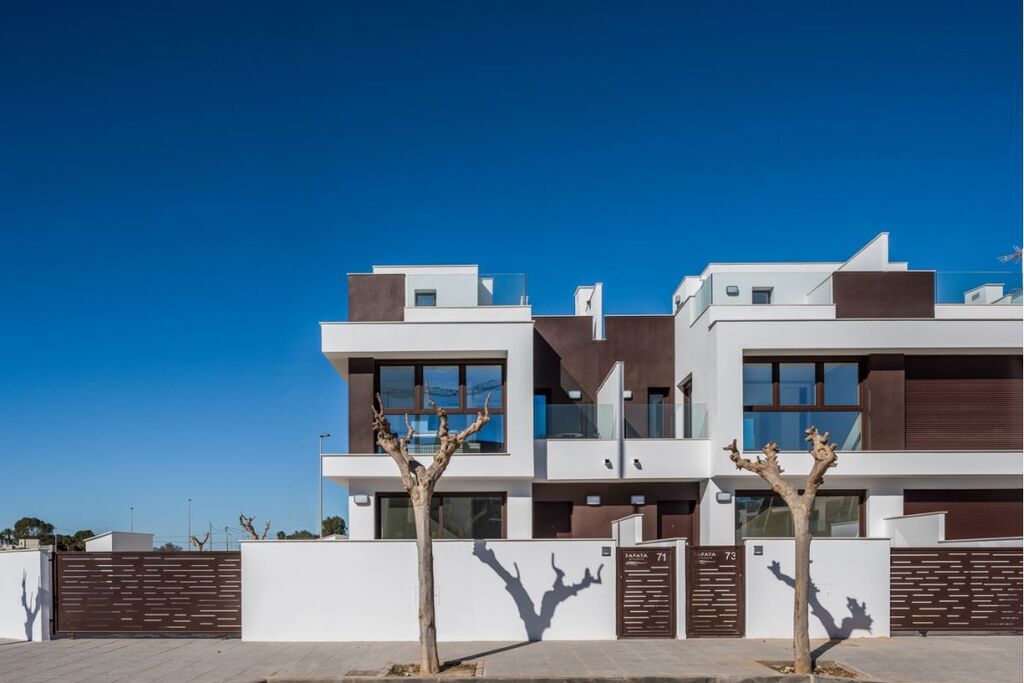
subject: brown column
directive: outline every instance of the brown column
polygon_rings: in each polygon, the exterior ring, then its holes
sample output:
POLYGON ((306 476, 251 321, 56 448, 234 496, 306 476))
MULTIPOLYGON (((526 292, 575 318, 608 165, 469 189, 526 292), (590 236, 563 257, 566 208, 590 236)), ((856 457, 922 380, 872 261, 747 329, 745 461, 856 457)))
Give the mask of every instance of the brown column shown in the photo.
POLYGON ((866 366, 866 374, 862 387, 864 394, 864 447, 868 450, 903 450, 905 446, 905 357, 901 354, 873 354, 868 356, 866 366))
POLYGON ((374 438, 371 421, 371 408, 374 398, 374 360, 370 358, 350 358, 348 362, 349 378, 348 384, 349 388, 348 413, 349 425, 349 453, 374 453, 374 438))

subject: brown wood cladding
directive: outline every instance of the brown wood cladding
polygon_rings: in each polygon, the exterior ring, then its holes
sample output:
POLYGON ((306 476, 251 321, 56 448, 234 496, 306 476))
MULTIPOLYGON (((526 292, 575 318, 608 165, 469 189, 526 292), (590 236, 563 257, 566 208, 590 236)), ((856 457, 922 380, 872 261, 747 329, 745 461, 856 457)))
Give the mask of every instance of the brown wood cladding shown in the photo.
POLYGON ((934 273, 929 271, 870 272, 837 271, 832 274, 833 299, 836 307, 836 318, 934 318, 934 273))
MULTIPOLYGON (((696 502, 699 498, 699 484, 695 482, 594 482, 590 483, 553 483, 533 484, 534 515, 537 515, 538 505, 544 503, 564 503, 557 507, 553 506, 540 508, 544 522, 540 527, 534 524, 535 538, 549 538, 553 536, 536 536, 548 529, 553 530, 557 537, 565 537, 564 530, 568 526, 572 538, 610 538, 612 534, 611 522, 626 516, 640 513, 643 517, 643 538, 648 539, 660 538, 659 502, 669 501, 696 502), (585 503, 587 495, 600 495, 601 505, 590 506, 585 503), (632 505, 629 498, 633 495, 645 495, 645 505, 632 505), (567 510, 570 515, 570 520, 553 518, 557 514, 565 515, 567 510), (570 503, 570 508, 563 504, 570 503)), ((690 531, 682 535, 695 544, 699 528, 698 507, 694 504, 690 531)))
POLYGON ((239 552, 154 552, 89 552, 57 553, 56 558, 55 598, 56 630, 63 634, 200 634, 241 635, 241 557, 239 552))
POLYGON ((617 635, 621 638, 639 637, 644 638, 659 637, 674 638, 676 634, 676 592, 675 547, 644 548, 618 548, 617 557, 618 570, 617 579, 617 635))
POLYGON ((348 279, 348 322, 400 321, 404 320, 405 294, 405 274, 349 274, 348 279))
POLYGON ((373 358, 350 358, 348 362, 349 377, 348 422, 348 453, 367 454, 375 452, 374 434, 372 426, 371 410, 374 400, 375 365, 373 358))
POLYGON ((687 567, 687 637, 743 637, 745 630, 745 592, 743 548, 734 546, 689 546, 688 550, 687 567))
POLYGON ((862 365, 861 399, 863 410, 864 446, 866 450, 905 450, 905 357, 900 354, 872 354, 865 359, 862 365))
POLYGON ((958 356, 907 356, 906 361, 905 417, 906 421, 906 448, 912 450, 1021 450, 1024 421, 1022 414, 1022 356, 958 356))
POLYGON ((892 548, 891 553, 891 631, 994 631, 1021 632, 1022 625, 1022 548, 939 549, 931 548, 892 548))
POLYGON ((1022 517, 1024 506, 1021 489, 959 489, 909 490, 904 490, 904 514, 909 515, 936 512, 946 512, 945 525, 945 536, 948 540, 979 538, 1015 537, 1024 536, 1024 523, 1022 517))
POLYGON ((580 389, 586 402, 595 402, 597 390, 615 362, 623 360, 625 388, 633 391, 634 403, 646 403, 649 388, 670 388, 674 386, 674 330, 672 316, 605 316, 605 341, 592 340, 591 318, 587 316, 556 316, 534 318, 534 391, 547 391, 553 404, 571 403, 567 391, 580 389))

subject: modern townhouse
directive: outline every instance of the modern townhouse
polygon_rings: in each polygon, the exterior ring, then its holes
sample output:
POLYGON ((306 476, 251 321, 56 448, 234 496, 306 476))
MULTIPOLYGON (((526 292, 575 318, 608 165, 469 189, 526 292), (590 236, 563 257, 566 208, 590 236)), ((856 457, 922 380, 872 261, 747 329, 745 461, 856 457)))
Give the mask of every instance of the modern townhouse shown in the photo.
POLYGON ((888 260, 888 235, 882 234, 844 262, 711 264, 699 275, 685 277, 671 296, 671 313, 660 315, 604 315, 601 284, 576 288, 572 316, 533 316, 523 275, 483 275, 476 266, 379 266, 348 278, 349 321, 322 324, 322 351, 349 386, 349 448, 322 456, 324 477, 348 490, 350 538, 411 538, 411 512, 392 461, 376 450, 369 409, 378 392, 386 412, 402 427, 407 413, 416 431, 414 449, 431 454, 437 422, 431 404, 447 407, 453 427, 467 423, 490 395, 491 422, 454 459, 439 487, 435 504, 438 538, 610 538, 613 520, 640 513, 644 538, 686 538, 691 545, 718 546, 738 544, 742 538, 786 536, 790 515, 757 476, 736 470, 721 447, 735 438, 746 452, 777 441, 785 471, 800 481, 810 466, 801 434, 810 424, 829 432, 841 450, 839 467, 829 472, 812 523, 816 537, 932 537, 931 542, 1022 536, 1022 305, 1019 269, 998 273, 939 273, 888 260))

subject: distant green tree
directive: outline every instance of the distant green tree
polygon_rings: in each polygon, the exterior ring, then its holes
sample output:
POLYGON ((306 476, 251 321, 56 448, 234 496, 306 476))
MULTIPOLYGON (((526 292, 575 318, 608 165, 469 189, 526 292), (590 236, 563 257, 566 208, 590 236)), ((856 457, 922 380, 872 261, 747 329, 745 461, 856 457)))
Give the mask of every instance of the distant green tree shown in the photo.
POLYGON ((12 528, 7 528, 0 531, 0 545, 14 545, 16 541, 16 537, 12 528))
POLYGON ((161 546, 153 548, 154 550, 164 552, 178 552, 182 551, 182 547, 171 542, 166 542, 161 546))
POLYGON ((313 539, 317 537, 312 532, 305 530, 297 530, 288 535, 283 531, 278 531, 275 537, 279 540, 313 539))
POLYGON ((322 536, 337 535, 347 535, 347 526, 345 520, 339 516, 329 516, 324 519, 322 523, 322 536))
POLYGON ((58 536, 58 544, 60 549, 66 551, 85 551, 85 540, 96 535, 93 530, 86 530, 80 530, 69 536, 65 535, 58 536))
POLYGON ((53 525, 38 518, 32 517, 23 517, 15 522, 13 532, 16 539, 38 539, 40 543, 45 545, 52 544, 54 536, 54 529, 53 525))

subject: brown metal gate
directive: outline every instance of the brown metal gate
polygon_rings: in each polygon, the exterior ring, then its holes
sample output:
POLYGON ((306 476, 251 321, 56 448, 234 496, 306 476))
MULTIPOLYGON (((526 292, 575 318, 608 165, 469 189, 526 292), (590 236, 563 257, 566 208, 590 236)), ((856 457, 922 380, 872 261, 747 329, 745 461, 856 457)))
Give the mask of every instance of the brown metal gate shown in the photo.
POLYGON ((1022 628, 1022 569, 1024 554, 1021 548, 972 548, 950 549, 924 548, 892 548, 891 553, 891 631, 947 631, 1020 632, 1022 628))
POLYGON ((745 607, 744 560, 743 547, 729 546, 696 546, 688 548, 687 574, 687 637, 743 637, 745 629, 744 611, 745 607))
POLYGON ((239 552, 83 552, 57 553, 55 560, 55 623, 57 632, 66 635, 88 634, 241 635, 241 560, 239 552))
POLYGON ((619 548, 617 560, 617 634, 619 638, 642 637, 646 638, 657 637, 675 638, 676 633, 676 612, 675 547, 658 547, 654 548, 619 548))

